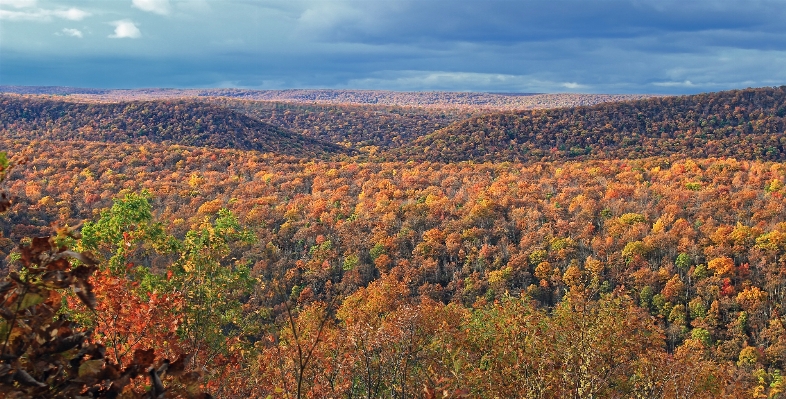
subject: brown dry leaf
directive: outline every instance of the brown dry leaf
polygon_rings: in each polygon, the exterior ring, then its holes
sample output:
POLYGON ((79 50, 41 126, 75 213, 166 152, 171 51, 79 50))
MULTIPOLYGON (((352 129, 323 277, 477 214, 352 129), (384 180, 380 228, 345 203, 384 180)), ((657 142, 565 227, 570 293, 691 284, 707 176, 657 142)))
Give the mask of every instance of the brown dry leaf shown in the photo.
POLYGON ((62 338, 58 339, 54 342, 52 352, 57 353, 64 352, 76 347, 84 341, 86 337, 84 333, 79 333, 62 338))
POLYGON ((39 255, 47 251, 53 250, 50 241, 50 237, 33 237, 30 245, 20 246, 21 258, 22 263, 26 266, 33 264, 39 264, 40 260, 39 255))
POLYGON ((7 211, 11 206, 11 201, 10 201, 5 193, 1 193, 3 194, 0 194, 0 213, 7 211))
POLYGON ((4 282, 0 283, 0 295, 3 295, 10 290, 13 289, 13 283, 9 281, 2 281, 4 282))
POLYGON ((97 376, 102 370, 103 366, 105 362, 103 359, 99 359, 95 360, 89 360, 82 363, 79 368, 78 375, 81 379, 97 376))
POLYGON ((199 372, 193 371, 183 375, 180 379, 180 381, 184 386, 187 392, 188 392, 192 395, 196 395, 202 392, 201 389, 200 383, 202 375, 199 372))
POLYGON ((171 375, 176 377, 180 375, 184 372, 186 363, 190 360, 191 356, 190 354, 180 356, 175 362, 170 363, 167 369, 167 374, 171 375))
POLYGON ((70 267, 70 263, 65 259, 64 258, 60 258, 48 263, 45 268, 50 271, 61 270, 59 271, 66 270, 70 267))
POLYGON ((91 309, 95 309, 96 303, 96 297, 92 290, 92 284, 89 283, 88 279, 96 267, 88 266, 79 266, 71 271, 71 275, 77 279, 72 285, 73 290, 83 303, 91 309))
POLYGON ((61 289, 69 287, 71 283, 69 274, 61 270, 52 270, 44 273, 41 278, 45 285, 49 287, 61 289))
POLYGON ((75 251, 66 250, 59 253, 58 256, 62 259, 63 257, 67 257, 71 258, 76 259, 82 263, 89 266, 93 266, 98 263, 89 255, 92 255, 86 252, 84 253, 75 252, 75 251))
POLYGON ((48 386, 36 380, 31 376, 23 369, 18 369, 14 375, 14 379, 21 384, 29 386, 33 386, 41 388, 48 386))
POLYGON ((102 379, 117 380, 121 377, 121 373, 119 368, 115 365, 110 363, 107 363, 104 368, 104 373, 103 371, 102 379))
POLYGON ((18 310, 23 310, 28 308, 39 304, 43 302, 44 300, 43 296, 42 296, 37 293, 28 293, 23 297, 21 302, 18 306, 18 310))
POLYGON ((133 363, 138 365, 143 368, 149 367, 153 362, 155 358, 155 354, 153 349, 146 350, 138 349, 134 351, 133 363))
POLYGON ((89 278, 96 269, 96 268, 92 266, 87 266, 81 265, 71 270, 71 274, 79 279, 85 280, 89 278))
POLYGON ((92 291, 91 286, 85 281, 79 280, 77 284, 73 286, 73 290, 83 303, 91 309, 95 309, 96 305, 96 298, 92 291))

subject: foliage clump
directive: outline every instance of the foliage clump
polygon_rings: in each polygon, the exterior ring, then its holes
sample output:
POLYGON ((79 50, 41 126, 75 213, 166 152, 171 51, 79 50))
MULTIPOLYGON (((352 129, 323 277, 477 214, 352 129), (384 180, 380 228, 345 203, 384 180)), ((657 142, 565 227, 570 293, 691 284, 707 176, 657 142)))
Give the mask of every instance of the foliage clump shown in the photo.
MULTIPOLYGON (((82 328, 69 318, 63 307, 66 291, 70 291, 89 309, 94 311, 98 305, 91 278, 98 265, 91 253, 71 250, 68 244, 82 237, 76 228, 58 228, 55 235, 43 237, 32 237, 18 247, 18 268, 7 275, 0 283, 0 380, 0 393, 9 398, 124 398, 163 397, 165 392, 171 397, 200 398, 211 397, 200 390, 200 373, 186 372, 186 358, 156 360, 155 349, 138 349, 133 352, 132 359, 123 366, 106 357, 106 347, 92 339, 90 330, 82 328), (140 389, 131 382, 140 378, 149 380, 149 389, 140 389)), ((4 179, 9 165, 3 152, 0 181, 4 179)))

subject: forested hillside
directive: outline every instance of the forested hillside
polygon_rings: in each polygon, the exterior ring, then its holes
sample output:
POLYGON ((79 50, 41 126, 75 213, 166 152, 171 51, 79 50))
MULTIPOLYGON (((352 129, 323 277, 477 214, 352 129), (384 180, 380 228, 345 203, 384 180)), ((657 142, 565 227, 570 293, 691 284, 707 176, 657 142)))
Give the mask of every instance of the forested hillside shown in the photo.
POLYGON ((148 101, 117 103, 82 103, 39 97, 28 97, 5 95, 0 97, 0 127, 5 137, 34 138, 57 140, 79 140, 128 143, 161 142, 217 148, 234 148, 303 156, 320 156, 346 152, 342 147, 309 138, 230 110, 201 102, 181 100, 169 101, 148 101))
MULTIPOLYGON (((270 283, 258 287, 254 298, 245 298, 246 309, 264 309, 272 324, 283 310, 281 292, 290 293, 299 306, 316 311, 338 295, 346 297, 333 338, 325 337, 324 345, 343 345, 352 334, 389 334, 393 332, 354 330, 353 325, 375 324, 379 318, 416 317, 406 323, 426 323, 429 306, 451 303, 452 317, 467 318, 467 328, 493 328, 471 322, 510 298, 527 297, 535 303, 526 312, 562 306, 572 291, 594 301, 614 293, 628 308, 616 311, 648 314, 645 325, 622 330, 638 338, 638 327, 652 332, 654 341, 629 341, 642 346, 637 356, 671 352, 685 345, 699 346, 696 360, 713 359, 702 371, 717 378, 745 378, 744 369, 779 370, 786 359, 780 349, 786 334, 780 314, 784 308, 781 268, 785 220, 782 197, 786 171, 781 164, 756 161, 651 159, 642 161, 597 161, 526 164, 432 164, 327 162, 307 163, 248 152, 151 145, 143 149, 134 146, 40 141, 32 144, 35 157, 10 190, 16 201, 4 222, 4 251, 11 251, 15 239, 44 232, 51 221, 79 223, 123 193, 150 190, 156 215, 174 235, 182 235, 222 207, 228 207, 257 237, 253 245, 232 255, 250 264, 252 276, 270 283), (388 304, 357 316, 351 299, 382 294, 388 304), (737 377, 720 370, 730 361, 741 365, 737 377)), ((457 378, 437 371, 447 385, 480 393, 491 387, 470 384, 474 359, 457 378)), ((354 357, 342 360, 321 356, 311 374, 345 361, 362 363, 363 352, 344 347, 354 357)), ((276 368, 260 370, 272 386, 285 383, 276 368)), ((28 143, 3 140, 4 149, 22 152, 28 143)), ((167 260, 146 255, 137 260, 158 268, 167 260)), ((470 345, 449 342, 459 336, 442 336, 427 345, 470 345)), ((409 354, 412 368, 436 359, 409 354)), ((422 376, 402 381, 417 393, 422 376)), ((501 351, 511 342, 502 340, 483 350, 501 351)), ((265 356, 279 356, 275 344, 265 356)), ((486 371, 473 377, 485 382, 486 371)), ((400 351, 380 346, 375 351, 400 351)), ((310 389, 325 389, 315 381, 310 389)))
POLYGON ((786 85, 779 88, 749 89, 687 96, 654 98, 636 101, 599 104, 594 106, 484 115, 459 122, 418 139, 410 145, 390 153, 392 158, 451 162, 465 160, 488 161, 530 161, 635 158, 675 155, 694 157, 710 157, 725 156, 746 159, 786 160, 786 139, 783 134, 786 127, 786 85))
POLYGON ((677 155, 692 157, 732 156, 743 159, 783 160, 786 156, 783 132, 786 126, 786 90, 782 87, 721 92, 689 96, 654 98, 629 102, 606 103, 593 106, 505 113, 484 114, 482 110, 467 111, 373 106, 293 104, 219 98, 203 102, 191 100, 166 100, 118 103, 84 103, 39 97, 4 96, 0 121, 3 131, 11 137, 27 138, 72 139, 112 142, 137 142, 148 141, 219 148, 247 149, 301 156, 316 154, 322 156, 351 154, 353 149, 371 160, 409 160, 438 162, 475 161, 536 161, 634 158, 677 155))
POLYGON ((238 111, 268 123, 288 129, 306 136, 359 149, 370 146, 375 146, 381 149, 395 148, 450 124, 483 113, 479 110, 436 109, 407 107, 303 104, 216 98, 209 102, 238 111))
MULTIPOLYGON (((170 359, 187 359, 195 373, 179 376, 219 397, 386 397, 699 398, 781 397, 786 389, 782 374, 786 363, 786 171, 783 147, 786 88, 764 88, 553 110, 473 116, 428 134, 429 126, 464 115, 406 108, 261 103, 232 99, 89 104, 12 96, 1 97, 4 128, 0 141, 0 172, 9 164, 3 151, 18 157, 0 193, 0 256, 3 272, 24 270, 32 245, 53 232, 82 256, 95 257, 96 273, 89 281, 97 299, 94 308, 65 292, 46 303, 63 303, 63 317, 92 332, 89 343, 105 346, 105 355, 117 364, 167 365, 170 359), (134 131, 199 137, 196 122, 211 134, 197 141, 136 137, 134 131), (265 137, 265 152, 241 145, 247 137, 265 137), (156 358, 135 359, 153 347, 156 358)), ((95 379, 109 367, 95 351, 87 357, 68 352, 78 362, 90 361, 83 373, 95 379)), ((149 390, 147 379, 123 381, 134 393, 149 390)), ((29 362, 42 382, 52 372, 29 362)), ((0 331, 15 323, 0 319, 0 331)))

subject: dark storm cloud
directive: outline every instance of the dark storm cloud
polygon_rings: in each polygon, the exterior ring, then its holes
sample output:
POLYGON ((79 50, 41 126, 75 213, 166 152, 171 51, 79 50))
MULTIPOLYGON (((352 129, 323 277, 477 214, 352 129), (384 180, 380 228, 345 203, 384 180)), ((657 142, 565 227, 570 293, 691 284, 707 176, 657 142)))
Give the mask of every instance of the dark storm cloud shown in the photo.
POLYGON ((512 43, 572 38, 589 39, 603 38, 614 39, 638 37, 670 33, 691 33, 706 31, 783 32, 782 22, 785 12, 782 2, 757 2, 735 3, 731 2, 611 1, 539 1, 533 2, 488 0, 475 2, 457 1, 360 2, 350 2, 355 13, 348 10, 339 15, 323 13, 330 7, 326 5, 316 8, 308 22, 319 21, 311 28, 325 40, 371 43, 403 43, 415 41, 449 42, 454 41, 512 43))
POLYGON ((445 1, 429 0, 407 1, 250 1, 164 0, 90 1, 0 0, 0 84, 36 84, 100 87, 235 87, 268 88, 322 87, 409 90, 458 90, 544 92, 598 92, 687 93, 786 83, 786 1, 673 1, 669 0, 595 1, 445 1))

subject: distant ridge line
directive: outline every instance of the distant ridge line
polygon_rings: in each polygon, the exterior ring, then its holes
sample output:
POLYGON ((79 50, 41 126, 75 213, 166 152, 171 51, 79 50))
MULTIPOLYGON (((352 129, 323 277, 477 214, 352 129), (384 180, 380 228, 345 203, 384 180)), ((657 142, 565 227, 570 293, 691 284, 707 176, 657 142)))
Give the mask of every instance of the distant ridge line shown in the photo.
POLYGON ((180 98, 211 97, 225 97, 259 101, 273 101, 299 103, 340 104, 450 108, 482 108, 496 110, 516 110, 584 106, 602 103, 635 100, 653 97, 653 95, 633 94, 583 94, 561 93, 556 94, 425 91, 419 92, 401 92, 385 90, 333 89, 295 89, 273 90, 229 89, 183 89, 161 88, 129 89, 99 89, 47 86, 7 86, 0 86, 0 92, 28 95, 63 95, 79 100, 107 102, 180 98))
POLYGON ((27 94, 57 95, 80 94, 105 94, 110 92, 112 90, 106 89, 82 88, 63 86, 29 86, 7 85, 0 85, 0 92, 4 93, 27 94))

